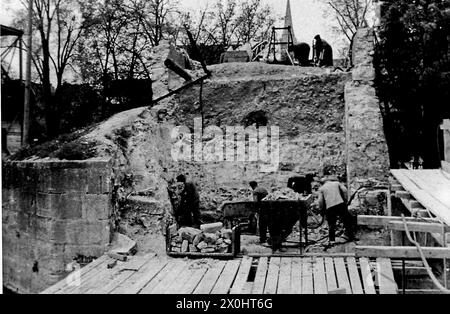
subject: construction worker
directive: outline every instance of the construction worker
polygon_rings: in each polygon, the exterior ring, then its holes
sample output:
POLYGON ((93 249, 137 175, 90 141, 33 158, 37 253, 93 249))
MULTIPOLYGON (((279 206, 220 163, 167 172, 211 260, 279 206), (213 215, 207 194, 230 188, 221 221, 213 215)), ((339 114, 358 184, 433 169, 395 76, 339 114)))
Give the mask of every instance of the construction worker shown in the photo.
POLYGON ((197 189, 194 183, 186 180, 186 176, 182 174, 176 177, 177 181, 183 185, 183 189, 181 193, 180 203, 176 213, 176 218, 177 222, 180 227, 194 227, 199 228, 200 224, 199 196, 197 189))
POLYGON ((301 67, 302 66, 309 66, 310 64, 309 56, 310 54, 310 47, 308 44, 304 43, 300 43, 295 45, 289 46, 288 51, 289 52, 294 54, 295 59, 297 59, 301 67))
MULTIPOLYGON (((253 191, 253 200, 258 203, 257 206, 257 212, 251 214, 249 218, 251 223, 253 221, 258 221, 259 223, 260 242, 265 243, 267 239, 267 220, 265 216, 261 214, 261 209, 260 202, 268 195, 268 191, 262 187, 258 187, 258 183, 255 181, 251 181, 249 184, 253 191)), ((251 232, 252 231, 256 232, 256 228, 252 228, 251 232)))
POLYGON ((319 67, 326 66, 333 66, 333 54, 331 46, 325 41, 326 40, 321 39, 320 35, 316 35, 314 38, 313 43, 313 59, 314 65, 319 67))
POLYGON ((355 241, 353 223, 353 217, 349 212, 347 206, 347 190, 345 186, 338 181, 337 177, 328 174, 323 180, 324 184, 318 189, 319 198, 318 203, 320 212, 326 217, 329 228, 329 244, 330 246, 335 244, 335 235, 336 223, 338 216, 342 220, 345 229, 345 233, 348 241, 355 241))

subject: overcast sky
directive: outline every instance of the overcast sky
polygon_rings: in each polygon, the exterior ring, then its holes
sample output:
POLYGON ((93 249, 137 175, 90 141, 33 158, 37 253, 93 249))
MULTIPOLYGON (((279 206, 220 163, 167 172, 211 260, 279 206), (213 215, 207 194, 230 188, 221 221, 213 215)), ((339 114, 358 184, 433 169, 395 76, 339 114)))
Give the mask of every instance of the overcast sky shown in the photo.
MULTIPOLYGON (((338 47, 342 46, 342 40, 336 37, 331 31, 331 26, 334 22, 333 19, 324 17, 324 0, 291 0, 291 6, 294 30, 296 38, 300 41, 310 43, 312 42, 312 38, 317 34, 321 34, 323 38, 329 41, 334 47, 338 47)), ((7 25, 11 23, 11 16, 14 9, 21 6, 20 0, 0 0, 1 7, 0 14, 0 23, 7 25)), ((179 0, 180 5, 185 8, 194 11, 198 11, 205 7, 210 0, 179 0)), ((287 0, 262 0, 267 4, 271 5, 276 15, 283 17, 285 13, 287 0)))

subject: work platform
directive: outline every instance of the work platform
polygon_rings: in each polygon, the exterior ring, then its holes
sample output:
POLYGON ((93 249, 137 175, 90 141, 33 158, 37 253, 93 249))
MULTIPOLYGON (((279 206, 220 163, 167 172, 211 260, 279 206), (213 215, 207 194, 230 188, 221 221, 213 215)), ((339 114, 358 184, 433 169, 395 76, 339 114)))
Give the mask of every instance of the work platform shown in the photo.
MULTIPOLYGON (((411 212, 422 211, 431 212, 440 221, 450 227, 450 173, 444 171, 439 169, 435 170, 405 170, 390 170, 393 176, 407 193, 412 196, 401 197, 405 205, 411 212)), ((397 191, 401 194, 402 191, 397 191)))
POLYGON ((126 262, 119 262, 111 270, 107 267, 113 260, 106 255, 99 258, 77 272, 72 273, 69 277, 44 291, 43 294, 324 294, 333 293, 362 294, 396 294, 397 290, 390 259, 384 258, 373 259, 349 257, 250 257, 246 256, 231 260, 201 259, 179 259, 156 256, 152 254, 143 257, 135 256, 126 262))

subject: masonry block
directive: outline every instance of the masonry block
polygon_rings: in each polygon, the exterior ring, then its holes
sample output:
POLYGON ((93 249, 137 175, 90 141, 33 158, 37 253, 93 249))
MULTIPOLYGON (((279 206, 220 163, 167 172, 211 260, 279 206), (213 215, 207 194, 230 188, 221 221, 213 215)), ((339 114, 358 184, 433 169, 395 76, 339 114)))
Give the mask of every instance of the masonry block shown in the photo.
POLYGON ((112 209, 111 196, 108 194, 96 195, 98 194, 84 194, 82 202, 82 219, 90 222, 91 221, 106 220, 110 218, 112 209))

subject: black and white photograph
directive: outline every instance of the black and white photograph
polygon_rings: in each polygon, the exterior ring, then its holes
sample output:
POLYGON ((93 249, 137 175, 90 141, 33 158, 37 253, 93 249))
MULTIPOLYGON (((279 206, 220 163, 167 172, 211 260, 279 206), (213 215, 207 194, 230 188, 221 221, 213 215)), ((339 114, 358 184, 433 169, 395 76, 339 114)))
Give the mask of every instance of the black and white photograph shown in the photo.
POLYGON ((1 197, 0 292, 5 295, 66 294, 148 294, 166 310, 200 312, 247 310, 266 311, 302 303, 296 295, 411 295, 450 294, 450 0, 0 0, 1 108, 1 197))

